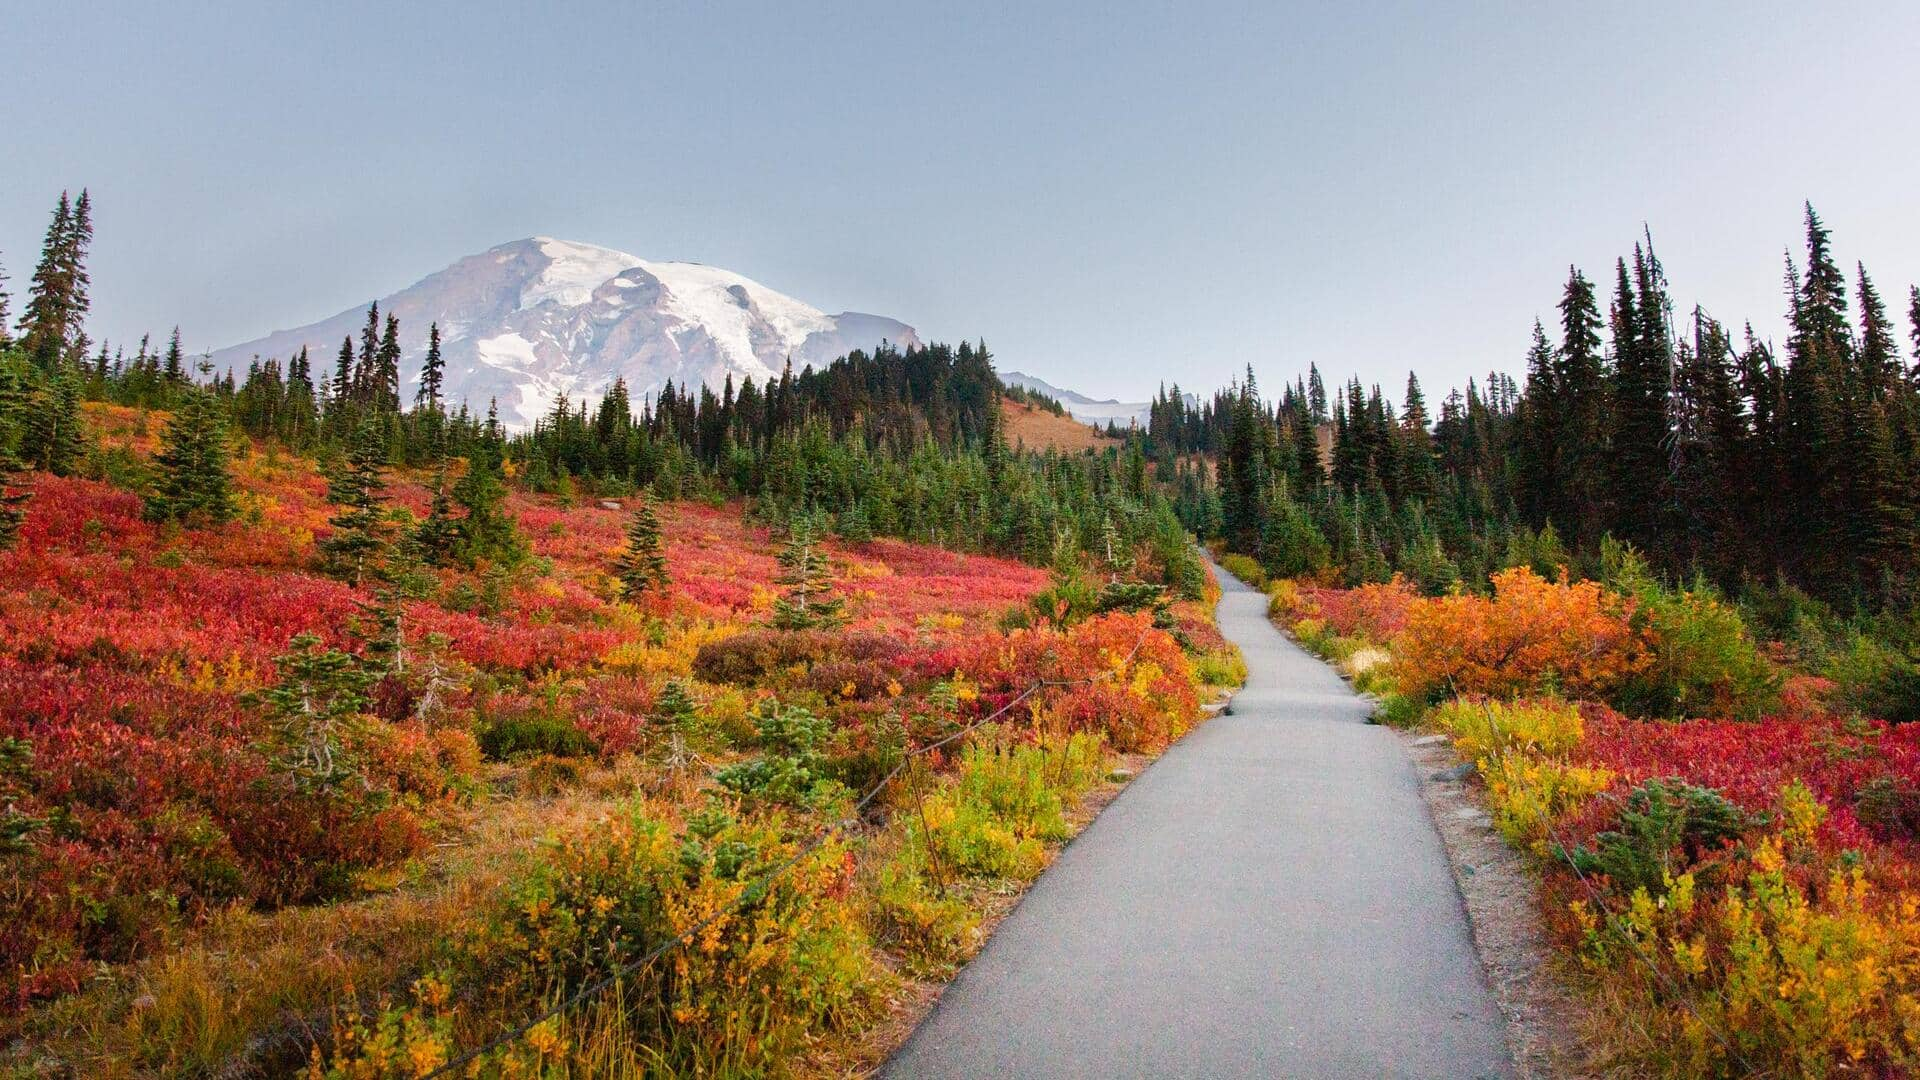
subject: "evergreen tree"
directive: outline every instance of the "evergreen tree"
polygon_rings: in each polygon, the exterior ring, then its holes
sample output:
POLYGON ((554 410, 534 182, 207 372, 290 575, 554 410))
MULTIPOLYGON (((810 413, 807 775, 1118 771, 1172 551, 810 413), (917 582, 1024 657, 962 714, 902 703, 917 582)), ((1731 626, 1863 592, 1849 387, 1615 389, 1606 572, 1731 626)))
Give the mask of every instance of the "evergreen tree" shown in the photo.
POLYGON ((775 602, 772 626, 782 630, 798 630, 835 627, 844 621, 843 600, 833 595, 834 582, 830 564, 820 544, 820 531, 813 514, 803 513, 795 516, 789 524, 788 537, 779 559, 783 572, 777 580, 789 590, 775 602))
MULTIPOLYGON (((437 322, 430 325, 427 350, 415 399, 415 414, 426 428, 425 439, 428 460, 438 461, 446 452, 446 418, 443 405, 444 361, 441 351, 441 338, 437 322)), ((602 437, 609 437, 612 432, 605 432, 602 437)))
POLYGON ((31 494, 23 481, 26 466, 15 454, 22 413, 26 407, 25 376, 4 352, 0 350, 0 552, 15 545, 31 494))
POLYGON ((146 514, 150 520, 215 525, 231 520, 235 513, 231 491, 225 418, 220 404, 209 390, 190 385, 182 391, 180 403, 166 431, 163 448, 155 460, 158 476, 146 499, 146 514))
MULTIPOLYGON (((467 471, 451 490, 452 501, 465 512, 456 525, 459 538, 456 555, 470 566, 483 561, 503 565, 518 563, 525 555, 525 547, 511 515, 505 508, 507 490, 503 473, 500 445, 495 437, 483 437, 471 453, 467 471)), ((497 422, 490 409, 489 426, 497 430, 497 422)))
POLYGON ((49 370, 64 356, 68 345, 67 331, 72 321, 71 309, 75 302, 76 283, 72 277, 72 256, 76 227, 74 210, 67 193, 62 191, 43 242, 40 259, 31 278, 28 300, 19 325, 22 349, 41 368, 49 370))
POLYGON ((1559 452, 1566 435, 1566 409, 1558 384, 1558 360, 1537 318, 1533 328, 1533 341, 1528 353, 1525 398, 1519 439, 1515 455, 1521 514, 1536 527, 1545 524, 1555 510, 1555 497, 1563 491, 1566 478, 1559 452))
POLYGON ((1669 478, 1668 401, 1672 375, 1671 347, 1666 326, 1667 301, 1658 264, 1649 248, 1635 245, 1633 277, 1630 281, 1625 260, 1619 262, 1614 311, 1613 429, 1611 438, 1615 489, 1624 495, 1615 508, 1615 527, 1622 537, 1645 550, 1654 551, 1662 541, 1670 490, 1669 478))
POLYGON ((187 381, 187 371, 184 362, 180 330, 177 324, 172 331, 166 351, 162 368, 163 377, 169 386, 177 386, 187 381))
POLYGON ((452 516, 452 505, 444 462, 436 476, 434 494, 428 513, 416 529, 412 539, 420 557, 432 565, 441 566, 450 565, 460 541, 460 527, 452 516))
POLYGON ((12 343, 12 337, 9 329, 11 296, 4 287, 8 278, 3 269, 0 269, 0 351, 6 350, 12 343))
POLYGON ((377 425, 370 418, 361 423, 344 458, 331 469, 328 478, 328 498, 338 509, 329 521, 333 531, 316 545, 323 570, 356 586, 381 573, 391 541, 390 530, 381 501, 386 486, 381 472, 385 464, 385 444, 377 425))
POLYGON ((651 589, 664 587, 671 582, 664 553, 660 522, 650 502, 642 495, 630 516, 627 531, 627 547, 615 561, 615 573, 628 597, 634 598, 651 589))
POLYGON ((383 412, 398 412, 400 406, 399 387, 399 364, 402 353, 398 340, 399 326, 397 316, 388 313, 385 320, 384 330, 376 353, 374 369, 375 385, 373 396, 375 406, 383 412))
POLYGON ((1554 383, 1563 429, 1560 433, 1557 475, 1561 489, 1551 498, 1548 516, 1561 522, 1580 541, 1597 543, 1606 528, 1610 510, 1609 462, 1611 410, 1599 332, 1602 324, 1594 284, 1572 266, 1559 305, 1562 334, 1554 383))
POLYGON ((30 467, 62 475, 70 475, 78 465, 84 448, 80 409, 80 393, 76 373, 64 364, 49 371, 36 371, 26 377, 26 405, 20 420, 19 455, 30 467))

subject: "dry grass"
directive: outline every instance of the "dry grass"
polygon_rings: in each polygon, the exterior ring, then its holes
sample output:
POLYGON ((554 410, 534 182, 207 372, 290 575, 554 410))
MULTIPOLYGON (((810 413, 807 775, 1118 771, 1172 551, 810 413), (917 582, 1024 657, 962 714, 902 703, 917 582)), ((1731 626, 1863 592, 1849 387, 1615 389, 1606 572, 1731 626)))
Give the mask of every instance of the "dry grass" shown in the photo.
POLYGON ((1058 416, 1031 406, 1009 400, 1002 400, 1005 423, 1005 438, 1009 445, 1021 445, 1034 450, 1055 449, 1067 452, 1076 452, 1090 449, 1097 450, 1119 445, 1120 441, 1098 433, 1094 428, 1069 416, 1058 416))
POLYGON ((92 986, 27 1015, 13 1050, 0 1058, 0 1078, 58 1075, 109 1079, 153 1075, 278 1075, 302 1060, 337 1008, 401 988, 448 943, 458 939, 485 904, 538 849, 544 837, 589 825, 616 809, 635 789, 640 764, 630 759, 613 768, 587 768, 579 786, 549 798, 509 797, 508 792, 525 787, 524 767, 495 767, 492 794, 464 811, 429 857, 415 863, 387 891, 340 903, 262 913, 236 909, 223 913, 173 948, 144 961, 102 974, 92 986))

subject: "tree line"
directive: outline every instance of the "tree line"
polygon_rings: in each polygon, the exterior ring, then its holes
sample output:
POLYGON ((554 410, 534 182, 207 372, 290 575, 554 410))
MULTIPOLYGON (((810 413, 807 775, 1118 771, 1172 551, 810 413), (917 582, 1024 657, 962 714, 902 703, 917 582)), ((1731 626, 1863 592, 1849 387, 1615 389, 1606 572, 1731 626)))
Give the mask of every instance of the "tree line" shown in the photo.
POLYGON ((1595 572, 1605 539, 1629 543, 1671 576, 1704 578, 1728 588, 1785 583, 1847 608, 1883 609, 1911 602, 1920 565, 1920 287, 1908 291, 1908 350, 1881 294, 1863 264, 1846 273, 1833 253, 1830 232, 1808 205, 1803 256, 1785 260, 1789 336, 1778 348, 1745 324, 1733 328, 1699 307, 1676 315, 1668 280, 1648 235, 1615 263, 1604 307, 1599 285, 1574 267, 1560 290, 1555 326, 1534 324, 1523 385, 1498 372, 1449 394, 1431 417, 1417 377, 1410 374, 1400 407, 1356 379, 1329 394, 1316 366, 1271 401, 1262 398, 1252 373, 1196 408, 1174 388, 1155 397, 1142 444, 1163 475, 1178 480, 1177 502, 1183 521, 1286 574, 1337 570, 1350 582, 1377 580, 1400 571, 1435 592, 1517 562, 1595 572), (1186 475, 1182 454, 1214 454, 1213 476, 1186 475))
MULTIPOLYGON (((154 518, 216 525, 234 516, 228 457, 247 439, 315 455, 327 470, 341 511, 327 558, 347 568, 360 552, 397 539, 370 499, 384 469, 421 469, 436 493, 431 512, 408 541, 421 559, 499 562, 522 550, 500 508, 510 482, 565 499, 651 493, 660 498, 746 499, 753 514, 784 529, 800 519, 856 542, 883 535, 1050 564, 1084 551, 1151 547, 1167 583, 1197 595, 1203 576, 1173 505, 1152 482, 1140 447, 1074 454, 1014 451, 1004 440, 1001 401, 1007 394, 982 343, 852 352, 820 368, 786 369, 763 385, 675 386, 637 401, 619 379, 596 401, 559 396, 530 432, 509 435, 491 402, 483 415, 445 399, 439 328, 432 326, 412 400, 404 398, 399 321, 372 304, 359 335, 343 340, 329 370, 305 349, 285 358, 254 358, 243 372, 215 372, 184 358, 177 328, 163 349, 142 338, 132 353, 91 346, 84 329, 89 200, 60 199, 19 340, 0 350, 0 523, 19 520, 26 469, 95 475, 139 487, 154 518), (88 444, 80 410, 86 400, 169 413, 162 450, 151 463, 132 462, 88 444)), ((1050 399, 1022 394, 1020 399, 1057 411, 1050 399)))

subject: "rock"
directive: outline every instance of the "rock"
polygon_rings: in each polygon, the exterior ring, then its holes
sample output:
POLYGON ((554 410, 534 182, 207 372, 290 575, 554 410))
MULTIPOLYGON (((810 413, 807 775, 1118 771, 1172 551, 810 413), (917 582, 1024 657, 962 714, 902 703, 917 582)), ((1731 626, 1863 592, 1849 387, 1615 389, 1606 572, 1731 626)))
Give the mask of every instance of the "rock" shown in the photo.
POLYGON ((1115 768, 1109 772, 1107 779, 1111 782, 1122 783, 1129 782, 1134 776, 1133 770, 1124 768, 1115 768))
POLYGON ((1431 734, 1413 740, 1413 745, 1417 747, 1422 747, 1446 743, 1449 740, 1447 736, 1439 734, 1431 734))
POLYGON ((1432 780, 1445 782, 1461 782, 1474 774, 1475 767, 1471 762, 1458 765, 1448 769, 1437 771, 1430 776, 1432 780))
POLYGON ((1481 828, 1489 828, 1493 825, 1490 815, 1474 807, 1463 807, 1452 810, 1449 816, 1454 819, 1481 828))
POLYGON ((599 504, 603 509, 614 510, 620 510, 624 507, 618 500, 601 500, 599 504))

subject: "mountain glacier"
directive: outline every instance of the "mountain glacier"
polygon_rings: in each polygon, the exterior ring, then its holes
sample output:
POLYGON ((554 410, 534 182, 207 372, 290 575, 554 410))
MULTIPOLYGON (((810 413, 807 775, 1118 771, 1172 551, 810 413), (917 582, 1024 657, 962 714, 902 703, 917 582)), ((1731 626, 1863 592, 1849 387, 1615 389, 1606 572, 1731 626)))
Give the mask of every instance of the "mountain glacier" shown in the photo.
MULTIPOLYGON (((791 361, 796 372, 810 364, 818 367, 854 349, 871 350, 885 340, 904 350, 922 344, 914 328, 894 319, 854 312, 831 315, 733 272, 691 262, 655 262, 592 245, 535 236, 472 255, 378 302, 381 312, 400 319, 404 400, 411 400, 431 323, 440 325, 448 406, 465 402, 477 412, 496 400, 503 425, 521 431, 550 410, 556 394, 596 400, 616 378, 624 378, 635 400, 655 394, 669 381, 677 385, 704 383, 718 390, 727 376, 764 383, 791 361)), ((256 356, 286 358, 307 347, 316 375, 331 371, 343 338, 357 339, 366 317, 364 305, 307 326, 213 352, 214 370, 243 370, 256 356)))

